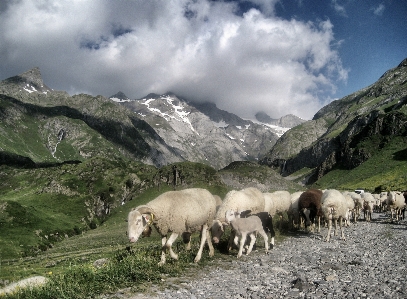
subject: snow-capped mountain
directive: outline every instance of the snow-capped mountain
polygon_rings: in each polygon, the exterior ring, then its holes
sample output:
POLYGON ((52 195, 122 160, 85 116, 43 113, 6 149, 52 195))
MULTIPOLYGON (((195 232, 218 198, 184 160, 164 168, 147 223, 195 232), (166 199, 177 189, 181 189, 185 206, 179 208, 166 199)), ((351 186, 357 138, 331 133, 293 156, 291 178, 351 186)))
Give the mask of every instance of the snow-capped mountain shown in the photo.
POLYGON ((161 95, 151 94, 139 100, 131 100, 121 92, 109 98, 114 101, 129 108, 141 119, 147 122, 167 144, 186 160, 196 162, 202 162, 210 165, 217 169, 222 168, 234 161, 251 160, 256 160, 270 150, 282 133, 288 129, 268 126, 248 120, 243 119, 229 112, 219 109, 212 103, 193 103, 178 97, 171 93, 161 95))

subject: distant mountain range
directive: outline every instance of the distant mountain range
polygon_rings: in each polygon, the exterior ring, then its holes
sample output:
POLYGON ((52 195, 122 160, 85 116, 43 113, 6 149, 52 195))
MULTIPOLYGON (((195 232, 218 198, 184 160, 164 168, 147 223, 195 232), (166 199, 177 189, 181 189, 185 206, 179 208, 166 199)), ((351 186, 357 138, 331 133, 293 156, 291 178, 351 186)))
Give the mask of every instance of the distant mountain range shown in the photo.
MULTIPOLYGON (((332 102, 318 111, 312 120, 304 121, 290 114, 277 120, 262 112, 256 113, 256 120, 246 120, 219 108, 213 103, 196 103, 183 99, 172 93, 148 95, 141 99, 129 99, 122 91, 108 98, 83 94, 71 96, 66 92, 53 90, 44 84, 38 67, 0 82, 0 163, 36 166, 81 161, 97 156, 113 159, 128 158, 158 167, 181 161, 200 162, 219 170, 236 161, 252 161, 272 167, 284 176, 301 174, 303 183, 311 184, 321 179, 332 170, 352 170, 374 157, 383 161, 381 149, 386 148, 387 152, 402 160, 406 154, 405 138, 407 133, 407 58, 396 67, 388 71, 375 83, 341 99, 332 102)), ((385 188, 387 182, 381 182, 377 188, 385 188)))
MULTIPOLYGON (((277 123, 245 120, 229 112, 219 109, 212 103, 195 103, 182 99, 171 93, 161 95, 151 94, 142 99, 130 100, 124 93, 120 92, 108 98, 83 94, 71 96, 66 92, 53 90, 44 83, 39 69, 35 68, 0 82, 0 158, 0 162, 11 164, 18 160, 22 163, 63 163, 69 161, 80 161, 96 155, 108 157, 128 157, 144 163, 160 166, 182 161, 201 162, 218 169, 222 168, 234 161, 256 161, 269 151, 283 133, 290 129, 277 124, 289 124, 281 119, 277 123)), ((305 121, 290 115, 291 125, 295 125, 305 121)))
MULTIPOLYGON (((177 97, 173 92, 161 95, 155 94, 149 94, 145 98, 134 100, 129 99, 123 92, 119 92, 109 98, 133 111, 141 119, 147 122, 167 144, 186 160, 208 164, 218 169, 222 168, 234 161, 257 160, 270 150, 281 135, 289 129, 275 125, 245 120, 236 115, 220 109, 213 103, 196 103, 177 97)), ((305 122, 297 117, 296 124, 305 122)))

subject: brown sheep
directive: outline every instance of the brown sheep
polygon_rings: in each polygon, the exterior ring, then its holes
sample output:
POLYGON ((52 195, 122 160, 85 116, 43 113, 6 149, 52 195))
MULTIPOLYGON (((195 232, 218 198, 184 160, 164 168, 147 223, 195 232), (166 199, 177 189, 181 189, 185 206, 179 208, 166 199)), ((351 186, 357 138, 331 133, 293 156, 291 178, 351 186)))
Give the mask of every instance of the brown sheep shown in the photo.
POLYGON ((309 189, 301 194, 298 201, 298 209, 300 213, 301 217, 305 218, 305 225, 306 229, 311 226, 310 230, 314 232, 315 222, 315 218, 318 218, 318 232, 320 232, 320 220, 322 215, 321 208, 321 199, 323 192, 317 189, 309 189))

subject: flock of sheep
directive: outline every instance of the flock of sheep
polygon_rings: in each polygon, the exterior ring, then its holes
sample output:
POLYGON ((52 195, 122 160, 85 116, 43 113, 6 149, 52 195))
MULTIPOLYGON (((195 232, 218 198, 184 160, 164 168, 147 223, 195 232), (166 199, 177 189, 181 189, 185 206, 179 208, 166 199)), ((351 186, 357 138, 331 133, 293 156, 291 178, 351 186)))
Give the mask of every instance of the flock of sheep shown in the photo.
POLYGON ((340 225, 341 237, 344 241, 343 221, 348 226, 350 221, 356 222, 363 211, 365 220, 370 222, 372 211, 391 211, 391 220, 404 216, 407 198, 407 192, 384 192, 380 194, 345 192, 341 192, 337 190, 322 190, 312 189, 291 194, 287 191, 279 191, 268 193, 264 193, 257 189, 250 187, 238 191, 234 190, 227 193, 223 201, 219 196, 213 195, 206 189, 196 188, 166 192, 146 204, 132 209, 128 216, 128 235, 130 243, 136 242, 140 236, 150 236, 152 224, 162 238, 162 251, 160 265, 166 263, 166 251, 174 259, 178 259, 178 255, 172 250, 172 245, 180 234, 189 248, 190 237, 193 232, 199 231, 201 235, 199 250, 195 258, 195 262, 200 261, 205 243, 208 244, 210 257, 214 255, 213 243, 218 244, 226 228, 231 227, 231 231, 228 250, 235 244, 239 248, 238 257, 242 255, 247 236, 251 237, 246 254, 251 252, 258 233, 263 237, 266 251, 274 246, 274 233, 272 217, 278 217, 282 220, 283 212, 288 214, 291 227, 302 227, 313 232, 318 224, 318 233, 322 222, 326 223, 328 227, 326 242, 330 240, 333 222, 335 226, 335 236, 338 220, 340 225))

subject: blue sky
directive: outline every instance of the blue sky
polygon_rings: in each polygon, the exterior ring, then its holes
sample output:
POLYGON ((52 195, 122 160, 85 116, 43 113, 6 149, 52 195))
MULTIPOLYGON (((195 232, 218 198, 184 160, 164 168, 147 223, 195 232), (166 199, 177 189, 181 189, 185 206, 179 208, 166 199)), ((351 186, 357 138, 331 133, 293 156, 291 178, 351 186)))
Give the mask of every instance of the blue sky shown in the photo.
POLYGON ((358 1, 354 0, 340 1, 315 0, 309 1, 302 1, 282 1, 276 4, 276 15, 285 18, 294 18, 305 21, 323 19, 329 19, 333 26, 334 38, 339 44, 337 49, 344 67, 349 70, 347 82, 338 84, 337 97, 343 97, 375 82, 387 70, 396 66, 407 57, 407 1, 385 1, 358 1))
POLYGON ((100 0, 2 0, 0 4, 0 79, 4 79, 38 66, 46 84, 55 90, 64 90, 72 94, 83 93, 110 96, 121 90, 132 99, 141 98, 152 92, 161 94, 170 91, 190 100, 215 102, 219 108, 232 112, 244 118, 253 119, 256 112, 263 111, 275 119, 290 113, 309 120, 324 105, 374 83, 385 71, 396 66, 407 57, 407 0, 249 0, 245 1, 229 0, 220 1, 204 0, 124 0, 120 1, 100 0))

